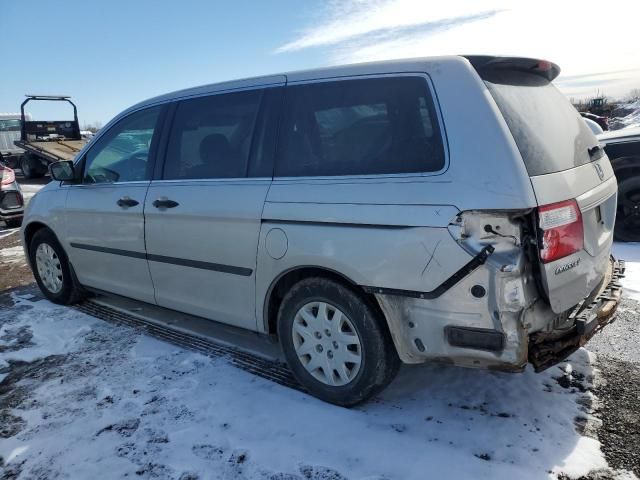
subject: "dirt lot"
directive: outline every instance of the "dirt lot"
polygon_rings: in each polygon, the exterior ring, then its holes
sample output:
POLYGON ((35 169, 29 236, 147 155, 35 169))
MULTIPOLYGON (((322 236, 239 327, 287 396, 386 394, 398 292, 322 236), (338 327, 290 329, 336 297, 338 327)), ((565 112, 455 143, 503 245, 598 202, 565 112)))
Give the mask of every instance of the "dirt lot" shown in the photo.
POLYGON ((0 230, 0 252, 9 252, 11 253, 0 254, 0 292, 17 287, 30 284, 34 282, 33 276, 29 267, 21 251, 22 249, 19 233, 17 229, 12 231, 0 230))

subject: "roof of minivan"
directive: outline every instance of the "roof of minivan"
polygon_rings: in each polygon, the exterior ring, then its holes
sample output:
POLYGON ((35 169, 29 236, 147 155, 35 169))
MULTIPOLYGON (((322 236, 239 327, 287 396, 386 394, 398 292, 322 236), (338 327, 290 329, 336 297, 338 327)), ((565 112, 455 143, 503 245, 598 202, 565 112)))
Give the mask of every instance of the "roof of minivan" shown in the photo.
POLYGON ((145 100, 131 107, 127 111, 155 104, 186 97, 197 96, 220 91, 283 84, 287 82, 296 82, 339 77, 386 73, 407 72, 414 71, 419 72, 424 67, 425 63, 443 65, 450 63, 468 62, 464 56, 434 56, 361 63, 296 71, 264 76, 253 77, 210 84, 175 91, 145 100))

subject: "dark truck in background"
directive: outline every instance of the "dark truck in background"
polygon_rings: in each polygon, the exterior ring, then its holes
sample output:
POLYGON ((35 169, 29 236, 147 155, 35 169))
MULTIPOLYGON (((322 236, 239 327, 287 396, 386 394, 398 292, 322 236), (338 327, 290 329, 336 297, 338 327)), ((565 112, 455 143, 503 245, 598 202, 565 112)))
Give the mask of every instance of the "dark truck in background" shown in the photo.
POLYGON ((88 141, 82 137, 78 120, 76 105, 71 101, 69 96, 33 95, 27 95, 27 99, 21 104, 21 128, 19 140, 14 141, 15 145, 24 151, 20 159, 19 164, 25 178, 38 178, 44 176, 47 172, 49 164, 55 162, 63 160, 72 160, 88 141), (73 108, 73 120, 32 120, 29 115, 25 113, 25 105, 31 101, 59 101, 68 102, 73 108))
POLYGON ((618 183, 618 197, 616 221, 614 231, 616 240, 628 242, 640 242, 640 127, 611 131, 598 135, 598 140, 603 147, 612 164, 618 183))

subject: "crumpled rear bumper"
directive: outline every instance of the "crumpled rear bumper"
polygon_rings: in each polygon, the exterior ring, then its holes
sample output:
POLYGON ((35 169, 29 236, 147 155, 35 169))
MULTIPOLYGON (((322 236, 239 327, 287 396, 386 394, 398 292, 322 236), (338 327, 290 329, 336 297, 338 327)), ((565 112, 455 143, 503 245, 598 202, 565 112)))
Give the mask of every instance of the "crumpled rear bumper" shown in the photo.
POLYGON ((611 256, 611 269, 608 273, 609 279, 607 283, 593 300, 585 305, 583 301, 570 312, 569 317, 575 320, 572 327, 563 331, 543 332, 537 332, 529 336, 529 351, 528 356, 529 362, 533 365, 536 372, 542 371, 562 361, 590 340, 592 336, 614 320, 614 316, 622 294, 622 287, 619 280, 624 276, 625 266, 624 261, 616 260, 611 256))

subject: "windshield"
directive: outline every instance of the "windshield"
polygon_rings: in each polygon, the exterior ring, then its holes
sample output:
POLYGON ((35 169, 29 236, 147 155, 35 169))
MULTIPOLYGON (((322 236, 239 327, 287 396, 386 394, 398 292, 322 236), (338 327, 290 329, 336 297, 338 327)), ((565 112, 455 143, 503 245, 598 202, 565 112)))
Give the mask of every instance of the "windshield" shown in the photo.
POLYGON ((13 131, 20 131, 21 127, 21 123, 20 119, 0 119, 0 132, 13 131))
POLYGON ((504 118, 513 136, 526 165, 529 175, 533 176, 557 172, 580 166, 598 158, 596 155, 591 159, 588 149, 599 144, 596 139, 580 115, 562 93, 546 79, 540 76, 528 73, 513 71, 515 72, 497 72, 489 78, 483 75, 485 82, 504 118))

